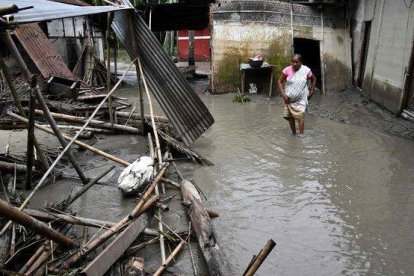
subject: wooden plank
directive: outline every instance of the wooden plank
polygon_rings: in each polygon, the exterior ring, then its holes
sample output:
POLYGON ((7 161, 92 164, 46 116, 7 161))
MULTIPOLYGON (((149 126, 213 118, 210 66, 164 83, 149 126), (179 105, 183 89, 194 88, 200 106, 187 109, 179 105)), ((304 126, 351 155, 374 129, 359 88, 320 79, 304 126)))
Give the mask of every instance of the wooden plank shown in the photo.
POLYGON ((116 261, 126 250, 138 236, 145 228, 148 222, 148 216, 142 215, 133 222, 121 233, 91 262, 87 266, 81 273, 82 275, 97 276, 105 275, 104 274, 116 261))

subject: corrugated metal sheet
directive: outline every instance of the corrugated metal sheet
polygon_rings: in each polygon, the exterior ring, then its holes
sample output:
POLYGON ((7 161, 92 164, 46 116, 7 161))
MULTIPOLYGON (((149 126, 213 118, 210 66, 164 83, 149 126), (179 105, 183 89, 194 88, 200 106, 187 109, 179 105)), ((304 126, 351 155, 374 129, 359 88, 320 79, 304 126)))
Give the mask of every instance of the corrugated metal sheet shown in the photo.
POLYGON ((51 0, 51 1, 59 3, 70 4, 68 5, 84 6, 91 6, 91 5, 82 1, 78 0, 51 0))
MULTIPOLYGON (((124 45, 131 58, 135 58, 134 42, 137 49, 137 54, 140 58, 149 87, 163 110, 177 131, 182 141, 188 145, 194 141, 199 137, 214 123, 214 119, 205 105, 199 97, 190 86, 171 59, 165 52, 151 31, 142 19, 136 12, 130 11, 123 11, 115 13, 112 27, 118 37, 124 45), (131 36, 131 28, 133 28, 134 36, 131 36)), ((127 0, 123 0, 124 4, 132 6, 127 0)))
POLYGON ((44 33, 36 23, 22 25, 16 28, 14 32, 18 40, 41 74, 46 79, 53 75, 74 80, 76 79, 54 47, 49 41, 44 33))
POLYGON ((102 6, 77 6, 43 0, 0 0, 0 6, 7 6, 15 4, 20 8, 28 7, 33 6, 34 8, 21 11, 13 15, 14 19, 12 22, 18 24, 30 23, 50 20, 64 18, 72 17, 95 14, 116 11, 124 9, 130 9, 130 7, 124 7, 102 6))

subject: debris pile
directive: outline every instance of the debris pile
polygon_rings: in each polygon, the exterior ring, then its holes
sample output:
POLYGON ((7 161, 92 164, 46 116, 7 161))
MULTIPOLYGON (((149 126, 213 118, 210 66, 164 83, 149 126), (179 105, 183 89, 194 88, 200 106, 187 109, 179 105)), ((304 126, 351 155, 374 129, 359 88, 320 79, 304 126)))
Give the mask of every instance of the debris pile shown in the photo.
MULTIPOLYGON (((10 23, 0 18, 1 39, 22 72, 20 77, 14 79, 0 52, 1 87, 7 94, 1 101, 2 118, 9 118, 6 122, 0 122, 0 126, 8 129, 27 128, 27 147, 21 156, 15 156, 6 150, 6 154, 0 156, 0 180, 3 197, 0 201, 0 272, 4 274, 45 275, 54 274, 115 275, 152 273, 159 276, 169 268, 181 252, 188 249, 194 274, 199 274, 193 255, 203 255, 210 275, 231 275, 231 269, 220 247, 210 219, 218 216, 217 212, 205 210, 201 199, 199 187, 181 174, 175 163, 184 159, 207 165, 214 164, 187 146, 200 136, 214 121, 206 106, 191 88, 167 55, 162 50, 152 33, 128 1, 122 0, 124 7, 88 7, 77 9, 68 5, 39 0, 29 8, 20 9, 15 5, 0 9, 0 16, 22 12, 23 16, 7 17, 18 21, 10 23), (120 78, 112 77, 109 70, 93 53, 91 38, 87 39, 75 69, 71 72, 58 56, 42 56, 54 51, 40 27, 35 23, 18 27, 13 41, 10 30, 16 25, 67 17, 59 12, 59 7, 74 16, 111 12, 115 12, 112 28, 126 47, 132 62, 120 78), (73 144, 125 169, 118 177, 119 187, 123 193, 136 197, 137 201, 117 222, 81 217, 71 209, 71 205, 84 195, 103 178, 117 167, 112 165, 90 178, 86 177, 84 168, 79 164, 73 144), (140 134, 148 138, 148 156, 141 155, 135 162, 130 162, 84 142, 99 134, 110 139, 121 133, 140 134), (72 192, 62 201, 45 204, 44 208, 32 209, 29 205, 39 189, 56 180, 67 167, 73 169, 83 185, 79 190, 72 192), (138 81, 142 81, 139 114, 127 99, 113 95, 132 66, 136 65, 138 81), (186 215, 178 230, 165 220, 175 197, 186 215), (160 258, 152 256, 158 262, 156 267, 146 266, 140 250, 159 242, 160 258), (50 148, 35 137, 35 129, 51 134, 56 137, 61 148, 50 148), (150 90, 154 95, 167 117, 154 115, 150 90), (143 104, 144 94, 149 104, 149 115, 145 115, 143 104), (33 44, 46 45, 46 51, 34 51, 33 44), (17 191, 23 182, 28 193, 24 196, 17 191), (192 252, 190 242, 198 242, 199 250, 192 252), (48 4, 53 5, 55 13, 44 12, 48 4), (25 61, 22 54, 29 55, 31 61, 25 61), (34 66, 40 76, 31 73, 34 66), (56 76, 51 76, 50 71, 57 72, 56 76), (20 41, 20 47, 16 46, 15 40, 20 41), (32 8, 34 13, 24 13, 32 8), (61 70, 67 73, 58 75, 61 70)), ((252 275, 264 258, 260 253, 249 266, 246 275, 252 275)), ((15 0, 23 5, 27 0, 15 0)), ((108 16, 108 30, 112 18, 108 16)))

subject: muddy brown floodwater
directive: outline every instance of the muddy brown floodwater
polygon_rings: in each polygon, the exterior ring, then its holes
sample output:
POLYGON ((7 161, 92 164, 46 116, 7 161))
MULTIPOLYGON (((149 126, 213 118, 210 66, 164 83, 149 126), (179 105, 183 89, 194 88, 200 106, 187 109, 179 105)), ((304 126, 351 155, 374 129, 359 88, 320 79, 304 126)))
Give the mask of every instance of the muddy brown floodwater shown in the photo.
POLYGON ((215 222, 215 228, 236 275, 241 275, 253 255, 257 253, 270 237, 277 242, 277 246, 259 270, 257 275, 363 275, 367 274, 396 275, 414 275, 414 215, 414 145, 413 141, 368 128, 338 122, 311 110, 307 117, 304 136, 291 136, 287 122, 282 119, 282 107, 276 100, 268 101, 259 95, 252 97, 253 101, 246 104, 231 103, 232 95, 202 96, 217 122, 194 144, 194 148, 215 163, 215 167, 201 167, 196 169, 193 177, 208 197, 207 207, 219 211, 220 216, 215 222))
MULTIPOLYGON (((261 95, 252 96, 252 103, 240 104, 231 102, 233 95, 202 95, 203 99, 216 119, 215 124, 193 144, 193 148, 215 163, 214 167, 197 166, 182 164, 186 173, 193 173, 192 177, 207 196, 206 207, 219 212, 221 216, 213 221, 217 235, 236 275, 241 275, 253 255, 258 253, 269 238, 275 240, 277 244, 256 275, 414 275, 414 215, 414 158, 413 125, 392 117, 385 111, 376 109, 352 94, 342 94, 335 98, 317 96, 313 101, 306 119, 305 136, 292 136, 286 121, 281 118, 282 106, 279 99, 268 100, 261 95), (404 138, 392 134, 401 134, 404 138)), ((117 221, 133 203, 133 199, 125 200, 116 189, 116 179, 122 168, 118 168, 102 181, 110 181, 111 185, 95 187, 73 207, 81 216, 117 221)), ((138 152, 145 152, 146 140, 130 135, 124 135, 113 138, 98 140, 97 147, 128 160, 135 160, 138 152)), ((74 187, 62 181, 59 195, 55 193, 56 186, 44 187, 36 198, 35 206, 64 199, 74 187)), ((94 174, 112 164, 100 157, 92 163, 88 161, 89 152, 79 159, 88 165, 85 170, 88 174, 94 174)), ((119 95, 134 97, 136 89, 124 88, 119 90, 119 95)), ((196 91, 203 92, 205 87, 203 83, 196 85, 196 91)), ((156 114, 163 114, 156 106, 156 114)), ((186 275, 192 275, 192 270, 188 269, 186 275)))

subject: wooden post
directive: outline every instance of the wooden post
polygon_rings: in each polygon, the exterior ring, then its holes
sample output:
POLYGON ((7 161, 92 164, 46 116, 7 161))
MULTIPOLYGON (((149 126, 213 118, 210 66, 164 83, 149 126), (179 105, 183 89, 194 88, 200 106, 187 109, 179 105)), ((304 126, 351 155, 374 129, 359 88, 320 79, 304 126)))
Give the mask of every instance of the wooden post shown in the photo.
POLYGON ((33 218, 21 211, 19 209, 0 199, 0 216, 13 221, 20 224, 38 234, 52 240, 65 247, 69 248, 73 248, 78 245, 70 239, 64 236, 58 232, 53 229, 49 228, 46 224, 39 221, 33 218))
POLYGON ((188 211, 188 215, 191 221, 192 226, 197 237, 200 249, 206 261, 209 271, 211 275, 233 275, 230 267, 223 253, 220 249, 215 233, 208 214, 202 204, 201 198, 197 190, 193 184, 187 180, 183 179, 181 183, 181 189, 183 201, 191 205, 188 211))
POLYGON ((32 177, 32 172, 34 148, 33 144, 34 140, 34 122, 35 116, 34 112, 35 108, 35 103, 34 90, 37 85, 37 76, 32 74, 32 78, 30 83, 31 87, 29 95, 29 117, 27 127, 28 131, 27 146, 27 160, 26 183, 26 190, 27 190, 31 189, 32 177))
POLYGON ((269 71, 271 71, 270 74, 270 85, 269 90, 269 94, 268 96, 270 100, 272 93, 273 78, 274 68, 274 66, 272 65, 270 65, 271 70, 269 71))
MULTIPOLYGON (((43 97, 38 87, 34 89, 36 97, 44 113, 46 118, 50 125, 55 135, 64 149, 67 145, 67 144, 62 134, 57 126, 56 122, 51 114, 47 105, 43 98, 43 97)), ((82 171, 76 160, 69 149, 66 151, 66 155, 72 164, 75 170, 79 176, 82 182, 82 183, 87 184, 88 180, 82 171)))
MULTIPOLYGON (((26 117, 26 115, 23 108, 21 104, 21 100, 13 84, 11 76, 5 64, 2 56, 0 54, 0 68, 3 73, 4 78, 10 90, 20 115, 24 117, 26 117)), ((38 156, 42 166, 42 169, 47 170, 49 167, 46 157, 43 151, 38 143, 36 138, 34 136, 33 141, 33 143, 36 149, 37 153, 38 156)))
POLYGON ((194 53, 195 43, 194 39, 195 31, 191 30, 189 30, 188 33, 189 37, 188 54, 189 54, 188 59, 188 65, 190 66, 194 66, 195 64, 195 58, 194 53))
POLYGON ((188 66, 193 66, 195 65, 194 50, 194 31, 192 30, 188 30, 188 66))

